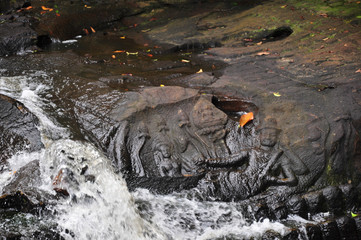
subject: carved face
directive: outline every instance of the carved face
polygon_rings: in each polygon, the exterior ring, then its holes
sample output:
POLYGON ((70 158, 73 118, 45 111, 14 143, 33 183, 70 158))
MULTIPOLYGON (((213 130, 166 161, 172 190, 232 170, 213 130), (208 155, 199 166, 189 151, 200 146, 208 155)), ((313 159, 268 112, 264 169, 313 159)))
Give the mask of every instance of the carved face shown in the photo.
POLYGON ((277 142, 278 133, 277 129, 271 128, 264 128, 266 129, 262 129, 260 135, 260 141, 262 146, 273 147, 277 142))
POLYGON ((204 99, 199 99, 192 111, 193 121, 196 127, 200 129, 208 127, 211 127, 219 125, 224 125, 227 121, 227 115, 218 109, 211 103, 208 101, 204 99))
POLYGON ((164 144, 163 144, 158 147, 160 148, 158 148, 161 153, 162 153, 163 157, 168 158, 171 156, 170 149, 170 147, 168 145, 164 144))

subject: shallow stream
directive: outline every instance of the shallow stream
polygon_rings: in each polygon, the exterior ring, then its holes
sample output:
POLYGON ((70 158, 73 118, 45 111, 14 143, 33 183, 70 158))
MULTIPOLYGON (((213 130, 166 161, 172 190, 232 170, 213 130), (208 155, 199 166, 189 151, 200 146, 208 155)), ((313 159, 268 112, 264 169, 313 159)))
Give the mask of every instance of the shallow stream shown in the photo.
MULTIPOLYGON (((34 153, 20 152, 8 160, 8 164, 0 175, 0 191, 13 177, 15 172, 31 161, 39 160, 40 176, 32 187, 48 196, 56 196, 51 179, 62 169, 71 169, 74 177, 66 185, 70 197, 57 199, 51 197, 45 211, 36 215, 21 213, 2 215, 0 229, 10 235, 20 235, 24 238, 34 238, 39 232, 51 230, 66 239, 240 239, 261 238, 266 232, 271 230, 283 236, 291 230, 283 222, 272 222, 267 219, 255 221, 246 218, 242 204, 233 202, 228 203, 197 200, 194 193, 185 192, 162 195, 156 195, 143 188, 130 193, 122 176, 114 172, 109 159, 83 136, 74 117, 73 107, 82 97, 103 96, 103 101, 98 104, 111 107, 112 96, 121 92, 140 89, 147 86, 157 86, 168 83, 163 80, 195 73, 200 69, 209 70, 209 64, 193 63, 194 55, 190 52, 163 53, 155 46, 140 45, 120 34, 100 34, 96 37, 86 37, 63 43, 57 42, 45 52, 9 57, 1 61, 0 93, 11 97, 21 102, 40 119, 40 129, 45 149, 34 153), (138 78, 112 85, 100 84, 100 77, 126 75, 138 78), (87 181, 81 173, 85 160, 88 167, 87 171, 95 177, 95 181, 87 181)), ((298 225, 307 224, 305 220, 291 218, 287 221, 295 221, 298 225)))

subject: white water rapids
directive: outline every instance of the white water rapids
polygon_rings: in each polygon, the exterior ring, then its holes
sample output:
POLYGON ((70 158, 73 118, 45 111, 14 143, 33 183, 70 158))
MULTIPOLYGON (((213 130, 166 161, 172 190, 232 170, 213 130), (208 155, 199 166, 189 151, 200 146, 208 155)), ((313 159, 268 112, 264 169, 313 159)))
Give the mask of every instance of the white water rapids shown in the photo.
MULTIPOLYGON (((41 179, 35 187, 42 191, 54 196, 53 180, 60 170, 71 170, 73 179, 65 185, 71 197, 51 200, 51 204, 47 207, 51 216, 44 214, 37 216, 29 214, 19 214, 11 219, 0 223, 0 227, 19 232, 25 236, 31 236, 32 231, 41 229, 45 226, 55 226, 56 231, 65 239, 224 239, 228 238, 240 239, 259 238, 269 229, 284 235, 290 230, 280 222, 272 222, 267 219, 257 222, 250 222, 245 219, 237 203, 231 203, 200 201, 188 197, 184 194, 155 195, 144 189, 139 189, 134 192, 129 192, 125 182, 121 175, 115 174, 109 160, 95 147, 91 143, 71 140, 69 130, 49 117, 44 108, 48 105, 56 106, 44 97, 48 94, 52 80, 45 72, 28 72, 21 76, 11 77, 0 77, 0 93, 10 96, 21 102, 40 119, 40 129, 45 149, 34 153, 21 152, 9 159, 7 167, 0 175, 0 194, 5 185, 12 180, 15 171, 33 160, 39 160, 41 179), (87 166, 86 174, 94 176, 94 181, 87 181, 80 172, 87 166)), ((60 115, 62 109, 58 109, 60 115)))

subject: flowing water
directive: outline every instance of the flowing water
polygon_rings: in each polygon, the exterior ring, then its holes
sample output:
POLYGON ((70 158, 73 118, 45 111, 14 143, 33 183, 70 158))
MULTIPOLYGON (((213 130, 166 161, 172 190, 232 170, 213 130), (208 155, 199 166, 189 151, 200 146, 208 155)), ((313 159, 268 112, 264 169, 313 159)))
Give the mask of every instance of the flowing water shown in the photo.
MULTIPOLYGON (((241 239, 258 238, 271 229, 283 236, 291 230, 280 222, 272 222, 266 218, 256 222, 247 218, 240 203, 230 202, 230 203, 206 201, 199 200, 187 192, 164 195, 151 194, 147 189, 138 189, 133 192, 129 192, 125 182, 121 175, 114 172, 109 159, 98 149, 84 138, 72 125, 71 116, 64 116, 68 114, 67 104, 55 97, 65 93, 63 89, 72 85, 80 91, 89 91, 92 75, 96 81, 97 77, 95 73, 85 74, 93 66, 87 66, 87 71, 79 71, 80 75, 87 75, 91 79, 84 82, 84 78, 78 75, 58 76, 64 69, 42 70, 25 70, 19 73, 0 77, 0 93, 12 97, 21 102, 39 118, 42 138, 45 148, 38 152, 20 152, 9 159, 5 168, 0 175, 0 191, 14 176, 14 172, 33 160, 39 160, 40 170, 40 178, 31 186, 49 198, 49 203, 44 211, 36 215, 21 213, 10 213, 1 217, 0 227, 4 232, 23 235, 24 239, 33 237, 38 233, 50 229, 66 239, 241 239), (56 193, 53 189, 54 183, 52 179, 61 173, 67 174, 68 178, 57 187, 67 189, 69 197, 63 198, 55 197, 56 193)), ((6 73, 9 69, 2 69, 1 73, 6 73)), ((114 70, 114 66, 110 66, 110 71, 114 70)))

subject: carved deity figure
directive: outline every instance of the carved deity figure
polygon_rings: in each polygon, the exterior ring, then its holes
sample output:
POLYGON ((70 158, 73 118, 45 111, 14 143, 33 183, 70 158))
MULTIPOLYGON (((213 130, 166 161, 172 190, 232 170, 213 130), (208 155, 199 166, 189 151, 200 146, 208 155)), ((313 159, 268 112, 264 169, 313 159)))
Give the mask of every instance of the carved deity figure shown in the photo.
POLYGON ((140 152, 143 147, 146 140, 149 136, 148 129, 144 123, 145 122, 140 122, 136 129, 135 134, 132 138, 131 143, 132 148, 131 152, 132 170, 135 173, 140 177, 145 176, 145 172, 143 166, 140 155, 140 152))
MULTIPOLYGON (((278 136, 280 131, 277 127, 276 119, 270 118, 265 120, 263 126, 259 129, 260 137, 260 146, 252 149, 251 151, 233 158, 228 158, 228 166, 232 166, 246 164, 245 170, 220 170, 209 173, 207 177, 206 184, 211 184, 210 189, 215 195, 219 196, 223 199, 230 200, 235 199, 240 200, 248 198, 257 194, 264 190, 268 187, 274 185, 284 185, 293 186, 297 184, 297 178, 292 168, 293 162, 300 161, 304 165, 300 159, 290 159, 290 156, 294 158, 297 157, 280 148, 278 142, 278 136)), ((206 161, 206 166, 219 167, 219 161, 206 161)), ((223 166, 226 166, 223 160, 223 166)))
POLYGON ((215 158, 223 156, 227 156, 229 152, 224 140, 226 134, 225 125, 227 122, 228 118, 226 114, 218 109, 210 102, 204 98, 200 98, 195 105, 192 110, 191 114, 193 126, 195 130, 192 134, 192 142, 200 153, 207 159, 215 158))
POLYGON ((172 153, 173 149, 171 144, 169 140, 169 138, 167 142, 167 137, 163 134, 162 133, 158 133, 155 137, 153 141, 153 152, 154 160, 159 170, 159 172, 162 177, 167 176, 175 177, 180 176, 181 176, 181 170, 179 161, 174 156, 172 153))

